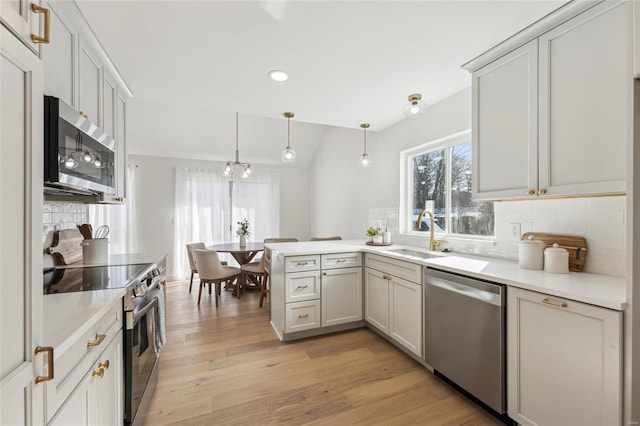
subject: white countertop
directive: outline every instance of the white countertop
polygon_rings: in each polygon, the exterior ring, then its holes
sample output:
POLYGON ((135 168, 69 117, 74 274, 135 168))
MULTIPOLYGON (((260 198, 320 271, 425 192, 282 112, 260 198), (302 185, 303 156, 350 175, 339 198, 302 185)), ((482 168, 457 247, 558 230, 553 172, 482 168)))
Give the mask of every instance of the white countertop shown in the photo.
POLYGON ((270 243, 265 245, 274 252, 286 256, 304 255, 322 253, 335 253, 357 251, 383 254, 399 259, 421 264, 430 267, 547 294, 616 310, 624 310, 626 303, 626 278, 581 272, 570 272, 565 275, 519 268, 518 263, 514 261, 455 253, 428 252, 425 248, 404 245, 378 246, 366 245, 364 241, 318 241, 316 242, 282 243, 270 243), (417 257, 408 257, 388 250, 405 249, 426 252, 434 256, 434 258, 424 259, 417 257))
POLYGON ((78 338, 86 332, 93 323, 93 318, 99 318, 116 304, 121 304, 125 291, 124 287, 119 289, 99 290, 53 294, 44 294, 44 340, 47 346, 53 346, 56 359, 66 351, 71 343, 75 342, 78 338))
POLYGON ((166 252, 162 253, 153 254, 145 253, 137 253, 117 254, 109 255, 107 262, 94 263, 80 262, 65 265, 57 266, 58 269, 91 266, 105 266, 145 264, 150 264, 158 261, 167 256, 166 252))

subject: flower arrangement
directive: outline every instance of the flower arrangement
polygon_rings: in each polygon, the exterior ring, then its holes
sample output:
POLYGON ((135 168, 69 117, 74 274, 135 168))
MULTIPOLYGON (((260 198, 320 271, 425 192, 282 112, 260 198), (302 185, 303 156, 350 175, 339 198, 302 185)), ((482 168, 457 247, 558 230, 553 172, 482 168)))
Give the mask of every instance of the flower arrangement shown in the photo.
POLYGON ((249 223, 247 219, 246 218, 236 223, 240 226, 239 227, 236 231, 236 235, 241 237, 243 236, 247 236, 250 234, 249 229, 249 223))

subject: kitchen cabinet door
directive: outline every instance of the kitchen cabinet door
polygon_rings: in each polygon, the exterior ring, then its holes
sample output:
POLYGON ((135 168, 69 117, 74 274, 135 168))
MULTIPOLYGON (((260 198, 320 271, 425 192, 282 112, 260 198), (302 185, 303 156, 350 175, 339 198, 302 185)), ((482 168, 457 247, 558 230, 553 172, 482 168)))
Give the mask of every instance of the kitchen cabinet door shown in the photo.
POLYGON ((539 189, 550 196, 583 194, 622 193, 626 192, 626 154, 630 128, 630 116, 633 76, 630 62, 631 42, 631 3, 607 2, 592 8, 539 37, 540 92, 539 143, 540 160, 539 167, 539 189))
POLYGON ((126 136, 127 110, 126 97, 119 89, 116 93, 115 127, 116 157, 115 169, 116 191, 114 201, 124 202, 127 196, 127 181, 128 177, 127 158, 127 145, 126 136))
POLYGON ((367 267, 365 270, 365 320, 382 332, 389 334, 389 282, 386 274, 367 267))
POLYGON ((474 72, 472 76, 472 99, 473 197, 479 199, 488 199, 522 197, 535 194, 537 187, 538 137, 537 94, 538 74, 537 41, 534 40, 474 72))
POLYGON ((84 377, 75 390, 56 414, 56 415, 49 424, 51 426, 66 426, 71 425, 78 426, 95 424, 95 419, 90 418, 92 414, 96 415, 90 411, 92 406, 95 405, 94 398, 92 391, 92 378, 91 376, 92 370, 84 377))
POLYGON ((622 313, 607 309, 510 287, 507 296, 507 341, 508 415, 522 425, 618 425, 622 423, 622 313))
POLYGON ((392 276, 389 282, 390 308, 389 334, 392 338, 418 356, 422 357, 422 301, 423 297, 422 292, 422 286, 402 279, 397 278, 392 276))
POLYGON ((8 25, 13 31, 30 50, 32 54, 39 55, 40 49, 40 44, 34 43, 31 37, 32 33, 38 36, 44 36, 40 32, 40 17, 44 14, 36 13, 31 8, 32 3, 38 5, 41 3, 37 1, 21 0, 8 1, 4 0, 0 2, 0 15, 4 24, 8 25))
POLYGON ((96 424, 106 426, 123 424, 124 411, 123 404, 124 399, 123 390, 123 381, 124 377, 123 368, 123 335, 121 330, 105 350, 94 369, 97 370, 101 365, 104 369, 103 376, 94 381, 96 398, 95 399, 96 424))
POLYGON ((86 115, 89 121, 102 129, 101 104, 102 68, 97 56, 91 49, 87 42, 80 38, 79 51, 79 62, 78 85, 79 95, 78 108, 81 113, 86 115))
POLYGON ((36 346, 44 346, 42 307, 43 303, 42 278, 42 226, 43 156, 43 112, 42 63, 23 43, 0 24, 0 122, 0 238, 0 342, 0 424, 44 424, 43 384, 35 384, 35 377, 47 375, 43 366, 48 355, 35 355, 36 346))
POLYGON ((76 82, 73 77, 77 75, 77 61, 78 33, 64 13, 54 2, 45 2, 44 6, 50 9, 51 35, 51 41, 42 51, 42 58, 44 70, 44 91, 46 95, 57 97, 72 107, 77 107, 77 101, 76 97, 77 91, 76 82))
POLYGON ((353 268, 331 269, 323 272, 321 277, 322 327, 352 322, 362 320, 363 316, 362 301, 362 268, 358 267, 353 268))

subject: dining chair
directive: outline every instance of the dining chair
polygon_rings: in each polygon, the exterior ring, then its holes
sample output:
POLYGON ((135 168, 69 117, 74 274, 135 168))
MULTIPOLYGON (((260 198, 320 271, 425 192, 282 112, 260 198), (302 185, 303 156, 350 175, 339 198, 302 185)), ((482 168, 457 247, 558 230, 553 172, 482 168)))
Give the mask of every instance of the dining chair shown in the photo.
POLYGON ((334 236, 330 237, 311 237, 310 241, 325 241, 338 240, 342 240, 342 237, 340 236, 334 236))
MULTIPOLYGON (((211 284, 215 284, 215 305, 218 306, 218 302, 221 291, 221 283, 233 282, 234 279, 238 283, 238 279, 241 274, 240 268, 223 265, 219 258, 218 254, 215 250, 197 249, 194 252, 200 280, 198 299, 198 306, 201 299, 202 287, 209 283, 209 294, 211 294, 211 284)), ((238 284, 236 284, 236 291, 239 292, 238 284)))
MULTIPOLYGON (((186 245, 188 257, 189 262, 191 271, 189 290, 191 293, 194 274, 198 273, 196 260, 193 251, 197 249, 205 249, 206 247, 204 242, 198 242, 192 243, 186 245)), ((227 261, 221 261, 222 265, 227 265, 227 261)))
MULTIPOLYGON (((271 256, 271 250, 265 247, 263 254, 259 262, 253 262, 248 264, 242 265, 241 269, 243 275, 240 281, 244 283, 249 275, 253 277, 253 278, 260 287, 261 292, 260 297, 259 306, 263 307, 263 302, 269 292, 269 288, 268 284, 269 280, 269 271, 271 256)), ((290 242, 298 242, 298 238, 265 238, 263 243, 290 242)))

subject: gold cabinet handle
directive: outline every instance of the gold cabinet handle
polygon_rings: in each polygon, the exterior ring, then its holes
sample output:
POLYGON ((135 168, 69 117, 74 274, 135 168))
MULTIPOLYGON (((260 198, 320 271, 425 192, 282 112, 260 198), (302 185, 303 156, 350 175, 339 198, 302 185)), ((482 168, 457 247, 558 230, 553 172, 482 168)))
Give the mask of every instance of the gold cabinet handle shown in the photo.
POLYGON ((37 376, 35 379, 35 385, 43 382, 52 380, 54 377, 54 359, 53 347, 45 347, 37 346, 35 349, 35 356, 46 352, 48 357, 47 359, 48 375, 46 376, 37 376))
POLYGON ((308 285, 299 285, 298 284, 297 289, 304 289, 308 287, 308 285))
POLYGON ((564 302, 557 302, 547 298, 545 298, 544 300, 543 298, 543 303, 553 306, 563 308, 567 308, 568 306, 568 304, 564 302))
POLYGON ((100 363, 99 362, 98 368, 101 369, 108 370, 110 365, 110 364, 109 360, 104 361, 106 362, 100 363))
POLYGON ((88 115, 85 112, 81 111, 80 110, 79 114, 86 119, 88 119, 88 115))
POLYGON ((342 263, 346 262, 346 259, 340 259, 336 260, 336 263, 342 263))
POLYGON ((44 29, 44 38, 34 34, 31 34, 31 38, 33 43, 41 43, 48 44, 50 41, 50 10, 39 6, 33 3, 32 2, 31 8, 34 13, 44 13, 45 22, 44 29))
POLYGON ((539 195, 545 195, 547 191, 546 189, 539 189, 538 192, 539 195))
POLYGON ((308 264, 308 262, 304 261, 306 262, 297 262, 297 264, 295 265, 300 266, 304 266, 308 264))
POLYGON ((386 274, 383 274, 383 279, 387 280, 391 280, 391 276, 386 274))
POLYGON ((87 349, 90 349, 97 346, 101 344, 102 342, 106 337, 106 335, 104 334, 96 334, 95 341, 93 342, 88 342, 87 345, 87 349))
POLYGON ((535 194, 535 190, 531 189, 529 189, 527 193, 529 195, 533 195, 535 194))
POLYGON ((91 375, 92 378, 96 378, 96 377, 100 379, 103 378, 104 374, 104 369, 102 368, 98 368, 98 369, 93 371, 91 375))
POLYGON ((308 318, 309 316, 309 314, 306 314, 302 315, 298 315, 299 320, 300 319, 304 318, 308 318))
POLYGON ((324 276, 327 276, 327 272, 322 272, 323 277, 324 276))

